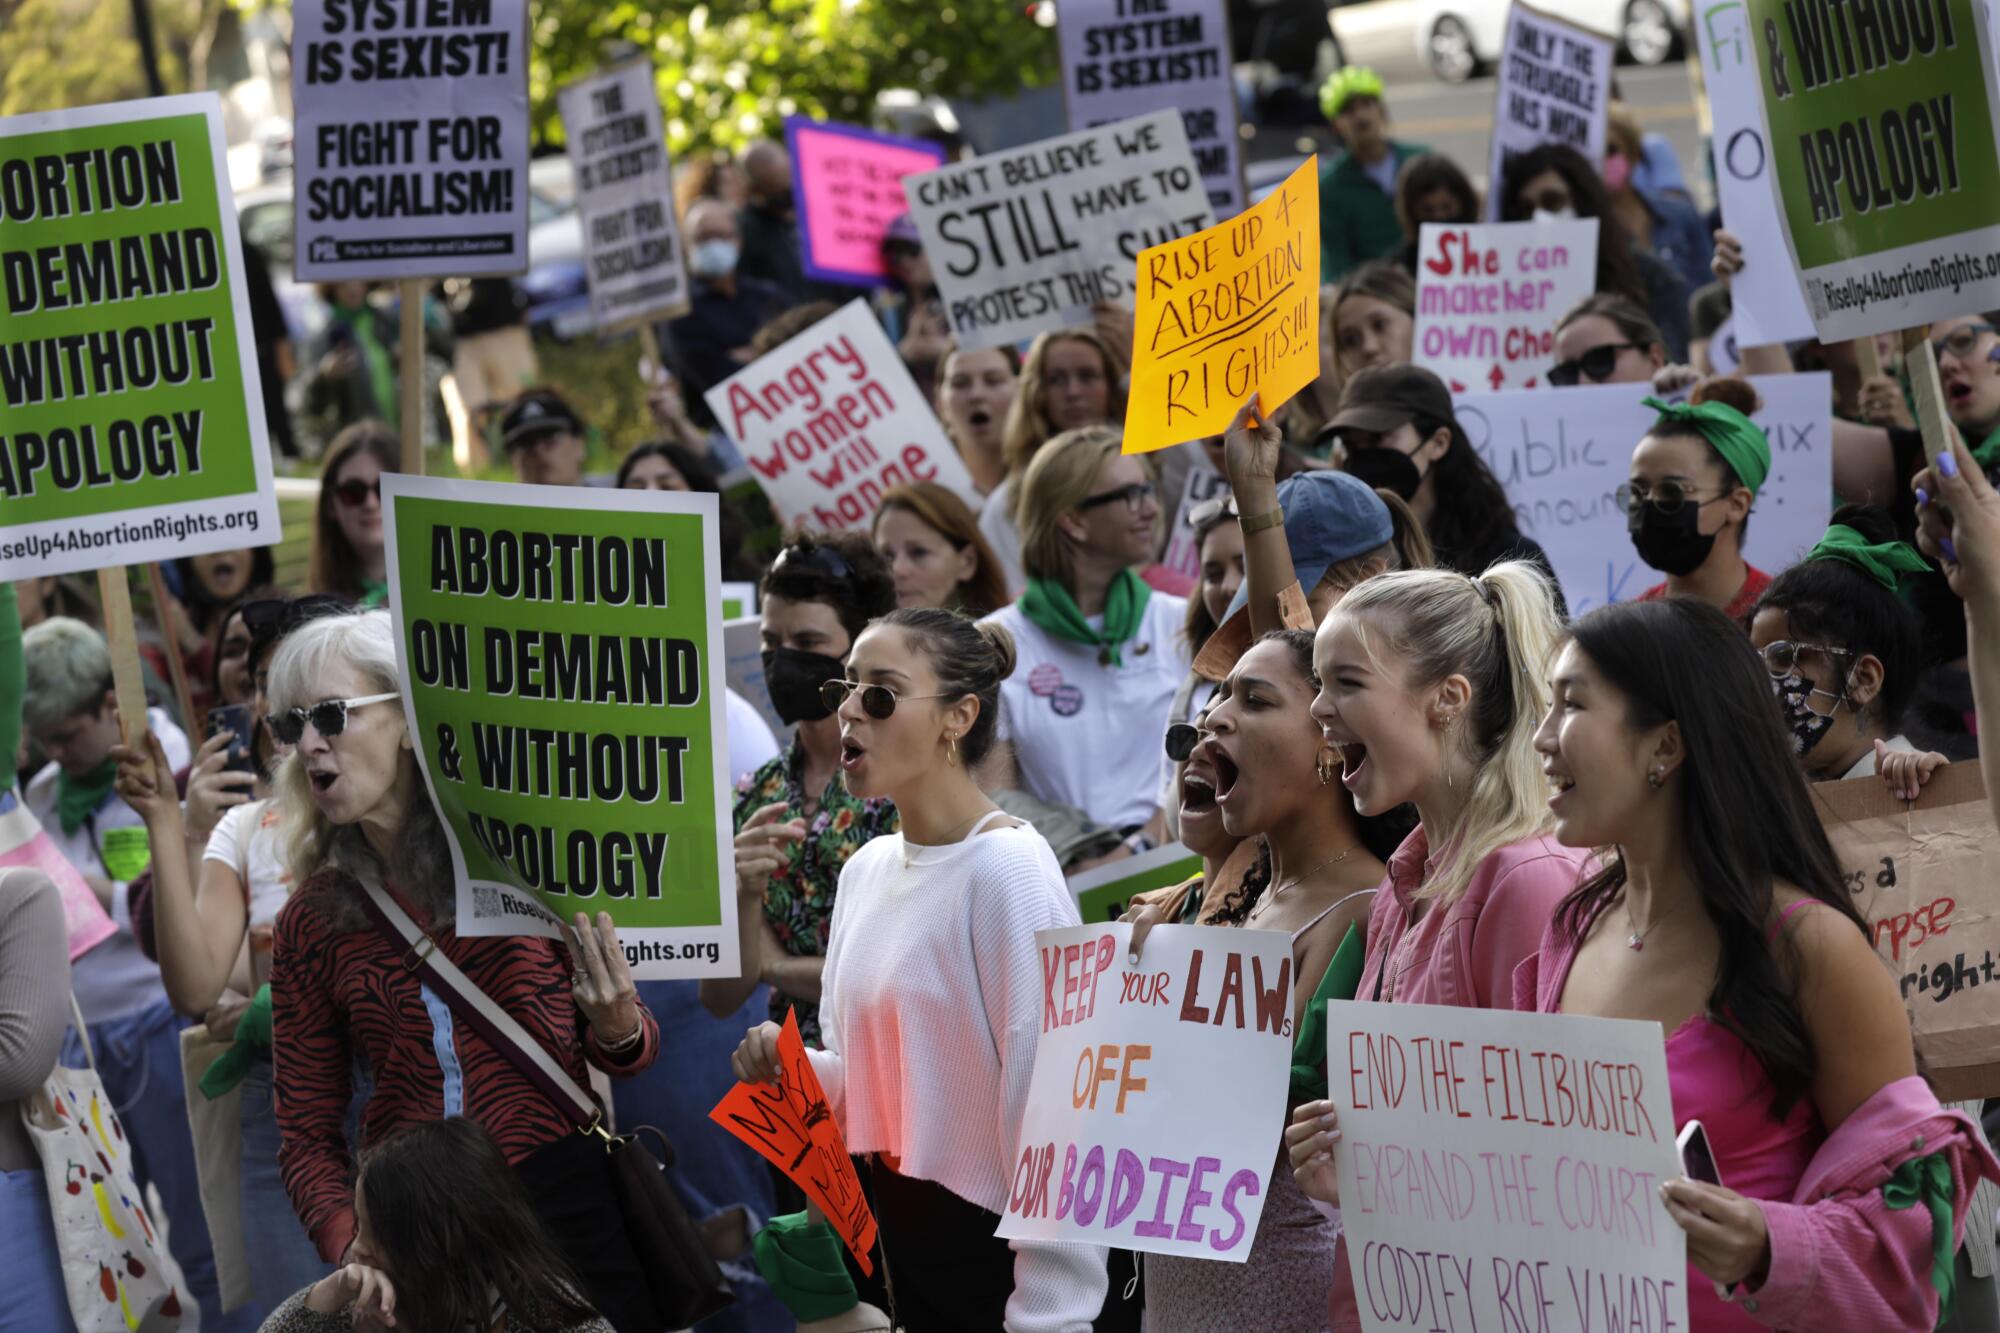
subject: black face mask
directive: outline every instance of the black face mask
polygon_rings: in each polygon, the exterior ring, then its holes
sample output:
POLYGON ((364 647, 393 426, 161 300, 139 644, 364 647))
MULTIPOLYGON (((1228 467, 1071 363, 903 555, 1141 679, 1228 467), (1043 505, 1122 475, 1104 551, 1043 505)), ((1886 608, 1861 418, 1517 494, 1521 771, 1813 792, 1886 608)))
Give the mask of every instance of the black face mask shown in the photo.
POLYGON ((788 725, 818 721, 832 715, 821 696, 821 687, 826 681, 841 678, 845 672, 842 659, 822 654, 783 648, 762 650, 761 656, 767 691, 774 709, 782 721, 788 725))
POLYGON ((1414 461, 1398 449, 1387 447, 1351 449, 1344 463, 1344 469, 1371 487, 1390 491, 1406 501, 1413 499, 1421 485, 1422 477, 1414 461))
POLYGON ((1628 530, 1638 555, 1649 566, 1671 576, 1685 576, 1700 567, 1709 555, 1716 541, 1716 535, 1699 533, 1700 506, 1684 502, 1671 513, 1663 512, 1653 503, 1643 502, 1628 514, 1628 530))
POLYGON ((791 187, 771 192, 759 206, 762 211, 774 217, 784 217, 793 213, 795 205, 794 192, 791 187))

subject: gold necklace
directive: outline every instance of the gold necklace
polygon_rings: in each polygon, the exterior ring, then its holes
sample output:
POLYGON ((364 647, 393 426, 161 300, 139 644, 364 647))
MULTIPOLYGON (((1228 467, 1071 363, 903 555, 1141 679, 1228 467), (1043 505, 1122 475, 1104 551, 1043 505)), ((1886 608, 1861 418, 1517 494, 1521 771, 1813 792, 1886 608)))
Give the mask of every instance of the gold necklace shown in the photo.
POLYGON ((1282 893, 1305 881, 1319 870, 1342 861, 1361 844, 1357 841, 1338 854, 1323 861, 1272 889, 1264 896, 1246 919, 1246 923, 1258 917, 1265 906, 1275 902, 1282 893))

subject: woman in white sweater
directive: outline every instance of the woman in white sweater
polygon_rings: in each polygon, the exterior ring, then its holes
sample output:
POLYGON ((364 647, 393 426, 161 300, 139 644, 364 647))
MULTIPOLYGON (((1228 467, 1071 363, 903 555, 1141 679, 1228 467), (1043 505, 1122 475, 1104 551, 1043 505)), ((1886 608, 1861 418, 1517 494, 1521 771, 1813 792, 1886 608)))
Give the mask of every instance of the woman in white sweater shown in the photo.
MULTIPOLYGON (((891 799, 902 814, 902 832, 877 837, 852 857, 841 874, 822 988, 823 1050, 809 1052, 850 1150, 864 1159, 898 1326, 914 1332, 1003 1326, 1012 1333, 1084 1333, 1100 1310, 1106 1290, 1105 1251, 1094 1246, 1009 1243, 993 1236, 1011 1181, 1012 1156, 1031 1079, 1042 997, 1034 931, 1080 923, 1058 863, 1042 837, 993 806, 971 775, 993 743, 999 684, 1013 669, 1013 645, 1005 630, 934 609, 905 609, 875 621, 854 644, 845 680, 827 683, 829 702, 838 703, 844 780, 855 797, 891 799)), ((777 1024, 752 1028, 734 1058, 739 1079, 775 1081, 777 1024)))

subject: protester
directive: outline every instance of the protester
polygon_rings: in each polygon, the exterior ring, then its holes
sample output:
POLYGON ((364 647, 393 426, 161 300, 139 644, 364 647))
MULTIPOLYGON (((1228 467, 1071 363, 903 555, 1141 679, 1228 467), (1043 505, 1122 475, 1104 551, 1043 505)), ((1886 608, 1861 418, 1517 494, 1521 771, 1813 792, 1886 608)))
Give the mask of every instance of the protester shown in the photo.
MULTIPOLYGON (((367 892, 376 887, 412 918, 440 953, 526 1030, 574 1082, 584 1081, 586 1063, 616 1077, 647 1067, 658 1053, 658 1029, 638 999, 608 914, 578 917, 566 945, 540 936, 462 937, 455 930, 455 890, 445 833, 423 787, 398 699, 395 643, 387 614, 378 611, 316 619, 288 635, 270 666, 274 737, 296 747, 279 768, 277 788, 296 891, 278 917, 271 982, 281 1168, 293 1205, 324 1259, 344 1264, 383 1258, 359 1242, 346 1126, 355 1056, 365 1057, 372 1082, 360 1115, 359 1147, 365 1151, 406 1125, 467 1113, 492 1133, 558 1247, 574 1267, 584 1294, 620 1333, 654 1333, 660 1324, 613 1191, 609 1158, 482 1033, 469 1027, 404 963, 410 949, 375 917, 367 892)), ((162 844, 179 841, 181 816, 154 744, 150 795, 132 794, 162 844)))
POLYGON ((306 1333, 387 1326, 410 1333, 462 1333, 469 1329, 503 1329, 511 1333, 616 1333, 584 1300, 573 1270, 547 1232, 494 1139, 473 1119, 454 1116, 406 1126, 361 1155, 355 1190, 359 1259, 293 1296, 264 1323, 262 1333, 306 1333))
POLYGON ((379 422, 363 422, 342 432, 328 449, 315 509, 312 545, 308 559, 307 584, 309 591, 334 595, 365 607, 380 606, 388 592, 381 484, 382 473, 401 470, 400 442, 394 432, 379 422))
POLYGON ((1018 481, 1027 592, 991 617, 1017 645, 1018 670, 1001 687, 1000 735, 1018 779, 1001 785, 1019 787, 1037 798, 1084 811, 1092 820, 1121 831, 1135 852, 1158 840, 1165 827, 1157 799, 1161 779, 1157 732, 1190 659, 1180 632, 1185 613, 1184 600, 1149 589, 1135 571, 1153 556, 1160 514, 1150 474, 1138 459, 1122 454, 1119 433, 1101 425, 1063 432, 1037 452, 1018 481))
POLYGON ((396 320, 371 302, 371 283, 348 280, 318 285, 318 293, 327 310, 327 321, 308 343, 299 412, 315 442, 331 441, 349 426, 377 419, 394 426, 400 421, 400 340, 396 320))
POLYGON ((1651 397, 1644 401, 1660 415, 1632 454, 1629 480, 1616 495, 1628 516, 1628 530, 1640 559, 1668 577, 1639 595, 1643 601, 1673 595, 1696 597, 1724 610, 1731 618, 1747 625, 1752 608, 1771 578, 1742 559, 1742 547, 1754 499, 1771 469, 1768 438, 1748 417, 1759 407, 1755 390, 1740 379, 1716 378, 1699 382, 1686 405, 1670 405, 1651 397))
MULTIPOLYGON (((1003 1241, 993 1235, 1007 1201, 1042 1016, 1043 974, 1034 932, 1079 924, 1076 904, 1046 841, 992 805, 972 775, 996 740, 1000 687, 1015 667, 1009 635, 990 621, 977 625, 937 609, 908 609, 886 616, 858 637, 842 678, 827 683, 826 701, 837 706, 842 768, 852 796, 895 805, 904 831, 875 837, 843 869, 824 981, 824 1048, 810 1055, 848 1149, 865 1160, 885 1268, 892 1272, 899 1325, 915 1333, 956 1328, 1081 1331, 1097 1316, 1106 1295, 1104 1250, 1093 1246, 1003 1241)), ((739 1079, 768 1083, 778 1079, 776 1023, 752 1028, 733 1060, 739 1079)))
POLYGON ((245 230, 241 235, 240 253, 250 319, 251 338, 255 350, 267 433, 277 457, 295 461, 300 453, 287 405, 287 389, 298 370, 297 355, 284 308, 273 285, 268 259, 245 230))
POLYGON ((737 1011, 759 984, 769 984, 772 1021, 794 1010, 808 1045, 818 1045, 821 978, 841 867, 869 840, 899 828, 897 811, 887 802, 856 797, 841 779, 840 724, 821 696, 821 685, 840 677, 852 646, 866 624, 896 608, 894 578, 870 542, 859 533, 796 533, 778 555, 760 585, 762 663, 771 703, 781 721, 796 728, 787 751, 762 766, 737 793, 733 813, 741 975, 735 978, 711 977, 701 981, 701 1003, 717 1018, 737 1011))
MULTIPOLYGON (((1120 919, 1144 928, 1161 921, 1189 924, 1240 925, 1271 880, 1270 853, 1261 839, 1240 839, 1227 832, 1216 799, 1218 777, 1211 752, 1200 743, 1207 737, 1207 710, 1212 701, 1190 721, 1171 724, 1165 732, 1163 748, 1171 779, 1166 795, 1172 807, 1170 822, 1176 840, 1203 860, 1202 872, 1162 891, 1137 893, 1120 919)), ((1142 932, 1135 929, 1134 947, 1140 946, 1142 932)))
POLYGON ((1360 263, 1395 256, 1404 239, 1395 204, 1398 173, 1407 161, 1429 151, 1423 146, 1390 140, 1383 81, 1371 68, 1345 65, 1330 75, 1320 89, 1320 109, 1337 132, 1342 147, 1329 157, 1320 175, 1321 282, 1337 282, 1360 263))
POLYGON ((243 613, 248 605, 281 596, 275 588, 265 586, 249 589, 222 611, 215 633, 211 672, 207 683, 210 697, 216 707, 249 704, 255 691, 250 654, 256 634, 243 613))
POLYGON ((485 465, 486 455, 479 428, 489 406, 507 403, 540 380, 539 365, 529 329, 526 298, 514 280, 503 276, 455 280, 449 289, 448 303, 453 333, 452 364, 460 411, 453 419, 455 461, 468 471, 485 465))
POLYGON ((1853 906, 1780 715, 1766 704, 1769 678, 1732 619, 1691 599, 1607 605, 1578 622, 1552 670, 1555 701, 1536 738, 1551 788, 1557 836, 1569 847, 1616 847, 1615 857, 1565 901, 1516 989, 1523 1008, 1654 1021, 1664 1030, 1676 1125, 1701 1120, 1723 1185, 1675 1178, 1661 1188, 1669 1216, 1688 1234, 1690 1324, 1706 1330, 1809 1326, 1826 1330, 1931 1329, 1952 1300, 1946 1249, 1964 1237, 1973 1186, 2000 1173, 1975 1124, 1940 1105, 1917 1073, 1908 1018, 1893 979, 1874 954, 1869 927, 1853 906))
POLYGON ((1004 445, 1006 425, 1014 402, 1021 369, 1020 355, 1010 346, 977 349, 952 348, 941 361, 936 402, 939 415, 981 495, 990 497, 1000 488, 1007 474, 1004 445))
POLYGON ((1647 160, 1643 134, 1630 106, 1614 100, 1609 109, 1606 153, 1601 174, 1609 199, 1609 217, 1615 218, 1630 238, 1636 254, 1649 254, 1678 275, 1685 293, 1692 294, 1709 282, 1712 245, 1708 228, 1684 189, 1654 188, 1641 182, 1638 168, 1647 160))
MULTIPOLYGON (((23 1103, 42 1089, 56 1067, 70 1019, 70 966, 65 914, 60 893, 48 876, 32 868, 0 869, 0 1272, 8 1276, 7 1300, 0 1308, 0 1333, 72 1333, 73 1327, 43 1164, 22 1120, 23 1103)), ((0 749, 10 752, 17 741, 13 723, 0 719, 0 749)), ((12 801, 12 773, 6 774, 0 802, 12 801)), ((10 602, 0 605, 0 630, 14 613, 10 602)))
POLYGON ((747 200, 747 182, 742 169, 726 150, 718 149, 685 157, 674 164, 673 179, 676 214, 684 226, 688 210, 699 200, 717 200, 733 210, 740 209, 747 200))
POLYGON ((1563 315, 1555 328, 1555 362, 1546 377, 1552 387, 1610 384, 1653 384, 1663 392, 1671 388, 1660 377, 1670 373, 1677 388, 1681 377, 1668 363, 1664 340, 1657 325, 1638 303, 1621 294, 1599 292, 1583 299, 1563 315))
POLYGON ((1403 164, 1396 186, 1396 211, 1404 242, 1396 261, 1412 278, 1416 278, 1421 228, 1424 224, 1473 225, 1483 220, 1479 193, 1457 163, 1445 154, 1432 152, 1413 157, 1403 164))
POLYGON ((1411 363, 1416 299, 1415 285, 1408 272, 1390 261, 1373 261, 1357 267, 1342 280, 1334 296, 1330 318, 1334 341, 1333 363, 1337 387, 1343 388, 1354 376, 1366 370, 1405 365, 1411 363))
MULTIPOLYGON (((746 147, 741 160, 746 181, 745 198, 736 217, 741 237, 741 260, 736 266, 744 278, 776 287, 783 293, 783 306, 817 300, 829 300, 840 303, 856 294, 851 290, 810 279, 804 269, 791 162, 785 147, 771 140, 758 140, 746 147)), ((687 228, 694 231, 696 208, 690 208, 687 228)))
MULTIPOLYGON (((1956 438, 1913 480, 1921 526, 1919 541, 1923 552, 1941 565, 1952 589, 1964 602, 1971 688, 1978 716, 1988 720, 2000 716, 2000 496, 1980 469, 1962 438, 1956 438)), ((1996 821, 2000 825, 2000 746, 1987 745, 1979 752, 1981 774, 1996 821)))
POLYGON ((556 486, 583 485, 583 468, 587 451, 584 422, 558 390, 540 387, 519 395, 502 410, 499 423, 501 445, 511 461, 516 478, 523 483, 556 486))
MULTIPOLYGON (((189 686, 192 705, 198 715, 217 702, 212 686, 227 615, 248 589, 271 583, 274 567, 270 547, 259 547, 217 552, 174 560, 172 578, 161 581, 178 589, 167 593, 167 604, 160 609, 164 632, 174 639, 189 686)), ((163 654, 155 661, 155 670, 164 676, 171 673, 163 654)), ((191 727, 197 718, 182 719, 191 727)), ((162 643, 161 654, 169 649, 162 643)))
POLYGON ((761 576, 762 567, 745 553, 746 524, 735 502, 722 491, 721 482, 711 458, 668 439, 636 445, 621 462, 613 483, 616 489, 661 490, 718 495, 718 539, 722 577, 727 581, 754 582, 761 576))
MULTIPOLYGON (((1204 503, 1188 515, 1200 570, 1196 591, 1188 597, 1182 637, 1192 661, 1225 618, 1244 580, 1244 543, 1233 500, 1224 495, 1204 503)), ((1166 717, 1167 728, 1188 724, 1205 710, 1218 682, 1191 667, 1175 692, 1166 717)), ((1176 762, 1163 771, 1160 799, 1168 836, 1179 840, 1179 813, 1182 776, 1176 762)))
POLYGON ((690 310, 661 326, 659 338, 669 367, 681 383, 690 417, 703 428, 714 427, 714 417, 705 400, 706 392, 755 359, 748 349, 755 331, 796 302, 782 286, 758 276, 751 268, 741 268, 743 249, 737 214, 721 202, 699 199, 688 209, 683 228, 690 285, 690 310))
POLYGON ((956 493, 934 482, 912 482, 884 492, 872 523, 875 546, 893 573, 899 607, 942 607, 979 619, 993 613, 1010 600, 997 559, 980 534, 974 513, 956 493))

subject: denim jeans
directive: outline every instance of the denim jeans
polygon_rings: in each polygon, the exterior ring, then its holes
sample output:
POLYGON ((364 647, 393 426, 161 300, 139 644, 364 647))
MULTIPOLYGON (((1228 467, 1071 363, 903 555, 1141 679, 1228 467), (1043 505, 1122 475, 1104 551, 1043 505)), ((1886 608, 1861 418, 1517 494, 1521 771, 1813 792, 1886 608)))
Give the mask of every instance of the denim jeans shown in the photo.
POLYGON ((75 1333, 69 1309, 44 1175, 40 1167, 0 1173, 0 1272, 6 1283, 5 1299, 0 1301, 0 1333, 75 1333))
POLYGON ((253 1306, 261 1320, 286 1299, 331 1273, 332 1266, 322 1260, 296 1213, 283 1184, 278 1159, 280 1135, 275 1118, 272 1091, 273 1065, 262 1059, 253 1065, 240 1086, 242 1146, 241 1191, 245 1251, 254 1286, 253 1306))

